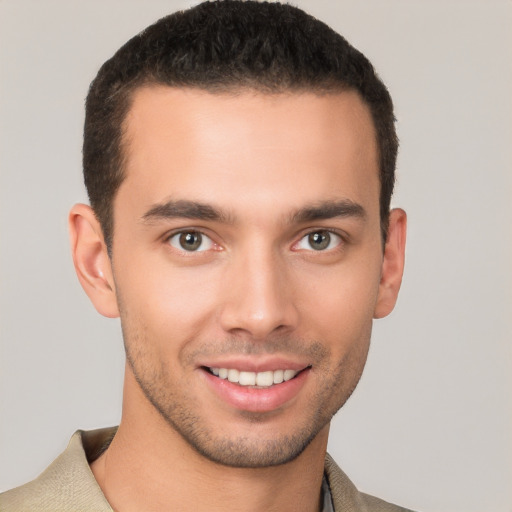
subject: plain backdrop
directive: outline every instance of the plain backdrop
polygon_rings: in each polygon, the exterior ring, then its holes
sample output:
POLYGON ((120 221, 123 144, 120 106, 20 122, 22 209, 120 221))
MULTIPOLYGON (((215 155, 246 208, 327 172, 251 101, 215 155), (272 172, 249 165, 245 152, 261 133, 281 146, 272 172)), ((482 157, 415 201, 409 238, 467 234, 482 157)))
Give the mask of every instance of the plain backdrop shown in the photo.
MULTIPOLYGON (((424 512, 512 512, 512 361, 511 338, 512 302, 512 2, 503 0, 457 1, 382 0, 348 1, 301 0, 295 3, 331 25, 368 56, 390 89, 396 105, 401 147, 398 168, 398 187, 393 204, 407 209, 410 221, 406 274, 397 308, 389 318, 376 322, 369 360, 359 388, 333 422, 329 450, 361 490, 424 512)), ((84 96, 101 63, 132 35, 165 14, 190 4, 184 1, 54 0, 0 0, 0 316, 0 491, 36 477, 65 446, 74 429, 113 425, 119 421, 124 360, 118 321, 101 318, 89 303, 74 274, 68 248, 66 217, 72 203, 86 200, 81 174, 81 144, 84 96)))

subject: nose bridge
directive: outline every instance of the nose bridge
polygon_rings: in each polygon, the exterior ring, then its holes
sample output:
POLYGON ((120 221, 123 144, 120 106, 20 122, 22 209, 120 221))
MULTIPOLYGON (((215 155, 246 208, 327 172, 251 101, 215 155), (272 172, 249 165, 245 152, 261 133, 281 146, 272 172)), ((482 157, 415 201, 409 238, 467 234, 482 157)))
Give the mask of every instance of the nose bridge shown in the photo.
POLYGON ((298 319, 297 313, 293 299, 293 284, 290 278, 285 258, 271 246, 261 242, 250 245, 233 257, 230 267, 224 304, 221 318, 224 330, 235 332, 245 331, 255 338, 261 339, 278 330, 283 331, 295 327, 298 319))

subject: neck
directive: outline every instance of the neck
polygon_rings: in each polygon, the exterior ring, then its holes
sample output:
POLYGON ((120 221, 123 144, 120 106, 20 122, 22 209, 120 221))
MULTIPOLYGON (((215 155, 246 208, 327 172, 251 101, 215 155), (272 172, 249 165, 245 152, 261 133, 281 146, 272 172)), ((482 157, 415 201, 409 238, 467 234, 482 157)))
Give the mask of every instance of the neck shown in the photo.
POLYGON ((317 435, 306 449, 294 460, 285 464, 262 468, 243 468, 229 467, 210 461, 196 451, 172 428, 164 420, 151 404, 144 400, 145 407, 141 412, 140 401, 136 407, 130 407, 131 401, 125 400, 123 407, 123 416, 116 436, 104 454, 90 466, 102 490, 113 509, 119 512, 139 511, 158 512, 165 510, 195 511, 238 510, 247 512, 289 510, 309 512, 321 510, 321 488, 328 431, 328 425, 317 435))

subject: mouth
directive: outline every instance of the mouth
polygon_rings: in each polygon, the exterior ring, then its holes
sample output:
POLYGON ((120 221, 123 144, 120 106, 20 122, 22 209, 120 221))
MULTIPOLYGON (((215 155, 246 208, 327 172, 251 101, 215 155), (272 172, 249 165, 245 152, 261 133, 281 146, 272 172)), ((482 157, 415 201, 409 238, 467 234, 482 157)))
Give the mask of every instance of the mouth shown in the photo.
POLYGON ((223 403, 236 410, 241 411, 259 413, 271 413, 293 404, 306 386, 312 369, 312 365, 284 361, 275 359, 257 363, 248 360, 218 362, 212 366, 203 364, 200 368, 210 389, 223 403))
POLYGON ((214 376, 240 386, 259 389, 266 389, 291 380, 295 378, 304 371, 310 368, 310 365, 301 370, 283 369, 256 372, 244 371, 232 368, 202 367, 209 373, 214 376))

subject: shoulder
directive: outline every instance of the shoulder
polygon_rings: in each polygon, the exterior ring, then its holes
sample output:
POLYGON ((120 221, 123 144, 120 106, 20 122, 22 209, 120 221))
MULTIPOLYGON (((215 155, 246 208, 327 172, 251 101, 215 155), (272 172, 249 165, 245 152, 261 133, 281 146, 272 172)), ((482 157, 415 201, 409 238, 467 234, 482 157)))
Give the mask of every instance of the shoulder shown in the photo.
POLYGON ((335 512, 413 512, 410 510, 387 502, 378 498, 360 492, 331 457, 327 453, 325 463, 325 470, 329 483, 335 512))
POLYGON ((89 432, 77 431, 71 439, 66 450, 54 460, 42 474, 34 480, 26 484, 0 494, 0 511, 5 512, 54 512, 58 510, 62 512, 81 510, 94 510, 100 512, 111 512, 112 510, 98 486, 90 469, 87 455, 84 449, 84 445, 105 438, 112 434, 112 429, 101 429, 103 430, 89 432))

